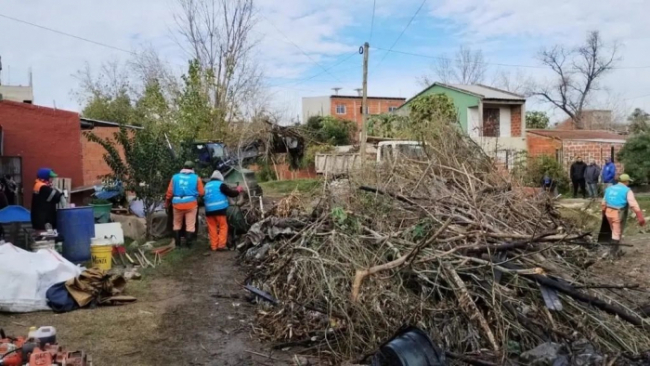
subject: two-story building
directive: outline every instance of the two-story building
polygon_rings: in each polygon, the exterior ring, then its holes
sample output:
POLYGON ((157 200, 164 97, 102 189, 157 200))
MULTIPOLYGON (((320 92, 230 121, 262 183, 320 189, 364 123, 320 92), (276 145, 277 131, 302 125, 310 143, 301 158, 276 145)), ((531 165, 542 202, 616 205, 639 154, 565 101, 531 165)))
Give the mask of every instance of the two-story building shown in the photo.
POLYGON ((483 150, 490 155, 498 158, 509 167, 512 167, 517 156, 522 156, 527 147, 525 129, 525 106, 526 100, 524 96, 480 84, 470 85, 450 85, 439 83, 435 83, 405 102, 398 112, 407 113, 410 103, 419 96, 431 94, 445 94, 452 100, 457 110, 458 121, 462 129, 474 140, 482 146, 483 150))
MULTIPOLYGON (((337 118, 353 121, 357 124, 359 131, 362 126, 363 113, 362 108, 362 96, 338 95, 328 95, 330 96, 310 97, 302 97, 302 113, 303 123, 313 116, 333 116, 337 118)), ((368 115, 387 113, 395 111, 404 104, 406 98, 367 96, 368 115)))

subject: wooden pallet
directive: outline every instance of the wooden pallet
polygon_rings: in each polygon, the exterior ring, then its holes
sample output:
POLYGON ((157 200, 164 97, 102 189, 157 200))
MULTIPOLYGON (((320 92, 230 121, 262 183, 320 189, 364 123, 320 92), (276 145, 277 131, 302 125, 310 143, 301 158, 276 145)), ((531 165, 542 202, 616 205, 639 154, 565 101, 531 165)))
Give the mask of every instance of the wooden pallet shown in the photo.
POLYGON ((61 209, 62 208, 67 208, 69 207, 69 203, 71 188, 72 187, 70 178, 64 178, 58 177, 53 179, 53 186, 63 192, 67 192, 68 196, 65 201, 65 205, 62 201, 57 206, 57 208, 61 209))

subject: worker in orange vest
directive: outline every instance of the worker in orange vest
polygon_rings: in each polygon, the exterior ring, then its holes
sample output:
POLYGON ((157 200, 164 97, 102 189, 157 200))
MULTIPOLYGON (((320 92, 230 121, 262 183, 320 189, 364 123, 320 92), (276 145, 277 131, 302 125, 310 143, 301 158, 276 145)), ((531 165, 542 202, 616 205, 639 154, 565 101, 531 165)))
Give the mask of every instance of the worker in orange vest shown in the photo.
POLYGON ((57 176, 52 169, 46 168, 40 168, 37 173, 37 178, 34 185, 31 207, 31 221, 33 229, 38 230, 46 230, 47 223, 54 229, 56 229, 57 223, 57 206, 64 194, 52 186, 52 179, 57 176))
POLYGON ((169 184, 166 196, 166 205, 172 204, 173 210, 173 227, 175 242, 177 246, 181 246, 180 231, 185 221, 185 230, 187 234, 186 241, 187 247, 191 246, 196 237, 196 220, 198 208, 198 197, 205 194, 204 186, 200 178, 193 170, 194 164, 190 161, 186 161, 181 171, 173 176, 169 184))

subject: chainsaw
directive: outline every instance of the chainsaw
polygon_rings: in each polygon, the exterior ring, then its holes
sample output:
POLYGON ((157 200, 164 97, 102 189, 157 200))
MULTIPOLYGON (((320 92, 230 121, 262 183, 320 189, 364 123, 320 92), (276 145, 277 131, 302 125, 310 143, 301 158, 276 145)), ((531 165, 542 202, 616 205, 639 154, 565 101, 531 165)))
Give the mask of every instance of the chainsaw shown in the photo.
POLYGON ((92 361, 90 356, 81 351, 69 352, 57 344, 44 343, 39 338, 11 337, 7 337, 4 331, 0 328, 0 366, 92 366, 92 361))

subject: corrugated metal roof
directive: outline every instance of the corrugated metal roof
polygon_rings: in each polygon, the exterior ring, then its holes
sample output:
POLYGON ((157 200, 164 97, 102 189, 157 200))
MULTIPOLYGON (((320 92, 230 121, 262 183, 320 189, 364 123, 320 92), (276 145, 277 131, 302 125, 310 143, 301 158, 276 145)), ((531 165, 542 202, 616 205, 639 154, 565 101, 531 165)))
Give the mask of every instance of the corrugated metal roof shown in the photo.
POLYGON ((479 84, 469 85, 452 84, 451 87, 465 91, 481 96, 485 99, 494 99, 507 100, 524 101, 526 97, 508 92, 507 91, 494 88, 479 84))
POLYGON ((627 136, 617 134, 611 131, 595 130, 554 130, 534 129, 530 129, 526 132, 542 136, 564 140, 609 140, 625 142, 627 136))

